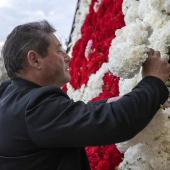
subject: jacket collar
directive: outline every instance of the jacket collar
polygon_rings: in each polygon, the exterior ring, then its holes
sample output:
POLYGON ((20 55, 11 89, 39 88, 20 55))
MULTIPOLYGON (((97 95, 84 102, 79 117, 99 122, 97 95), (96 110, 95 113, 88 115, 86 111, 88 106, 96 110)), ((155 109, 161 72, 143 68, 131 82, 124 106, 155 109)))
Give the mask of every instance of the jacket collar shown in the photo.
POLYGON ((11 82, 12 85, 23 86, 27 86, 35 88, 43 87, 39 85, 24 79, 18 78, 14 78, 16 79, 12 79, 12 84, 11 82))

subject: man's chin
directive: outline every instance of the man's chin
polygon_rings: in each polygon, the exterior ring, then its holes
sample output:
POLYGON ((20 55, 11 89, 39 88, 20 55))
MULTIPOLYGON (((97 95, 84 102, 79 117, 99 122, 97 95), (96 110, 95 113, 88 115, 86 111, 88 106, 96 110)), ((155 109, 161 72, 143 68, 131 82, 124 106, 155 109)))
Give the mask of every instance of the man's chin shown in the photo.
POLYGON ((72 76, 68 75, 65 80, 65 84, 69 82, 70 82, 71 78, 71 77, 72 76))
POLYGON ((68 82, 67 83, 71 81, 71 76, 68 77, 68 82))

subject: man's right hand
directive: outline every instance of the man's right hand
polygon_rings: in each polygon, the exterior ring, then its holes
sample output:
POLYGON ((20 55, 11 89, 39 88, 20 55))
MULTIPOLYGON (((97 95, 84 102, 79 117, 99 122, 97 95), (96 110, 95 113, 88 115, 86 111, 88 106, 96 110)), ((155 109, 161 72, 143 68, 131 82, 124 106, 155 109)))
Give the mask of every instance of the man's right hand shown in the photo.
POLYGON ((144 61, 142 73, 143 77, 150 76, 154 76, 160 79, 164 82, 166 82, 168 80, 170 73, 170 66, 168 62, 169 61, 165 61, 167 60, 161 58, 160 56, 160 52, 158 51, 154 51, 153 49, 150 49, 149 53, 148 51, 148 57, 145 62, 144 61))

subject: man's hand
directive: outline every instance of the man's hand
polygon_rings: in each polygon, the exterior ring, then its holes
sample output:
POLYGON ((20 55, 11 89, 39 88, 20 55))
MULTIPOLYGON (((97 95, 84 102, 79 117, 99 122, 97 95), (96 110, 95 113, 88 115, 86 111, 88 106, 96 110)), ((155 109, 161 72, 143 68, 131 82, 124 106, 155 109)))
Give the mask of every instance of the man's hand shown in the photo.
POLYGON ((148 57, 145 62, 144 61, 142 73, 143 77, 150 76, 154 76, 160 79, 164 82, 166 82, 168 80, 170 73, 170 66, 168 62, 160 57, 160 53, 159 51, 155 51, 152 49, 151 48, 148 54, 148 57))

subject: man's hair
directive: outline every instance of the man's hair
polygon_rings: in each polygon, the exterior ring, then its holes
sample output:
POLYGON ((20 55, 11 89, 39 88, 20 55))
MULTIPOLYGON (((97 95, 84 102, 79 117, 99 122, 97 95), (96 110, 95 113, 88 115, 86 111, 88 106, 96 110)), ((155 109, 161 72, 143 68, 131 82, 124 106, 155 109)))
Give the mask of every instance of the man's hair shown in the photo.
POLYGON ((39 54, 44 58, 47 54, 47 49, 50 44, 49 34, 55 32, 56 30, 45 20, 38 22, 32 22, 17 26, 13 30, 7 37, 7 38, 2 49, 2 54, 4 61, 5 67, 7 71, 7 73, 10 78, 14 78, 16 77, 16 73, 20 71, 20 70, 24 70, 27 65, 27 53, 31 50, 33 50, 39 54))

